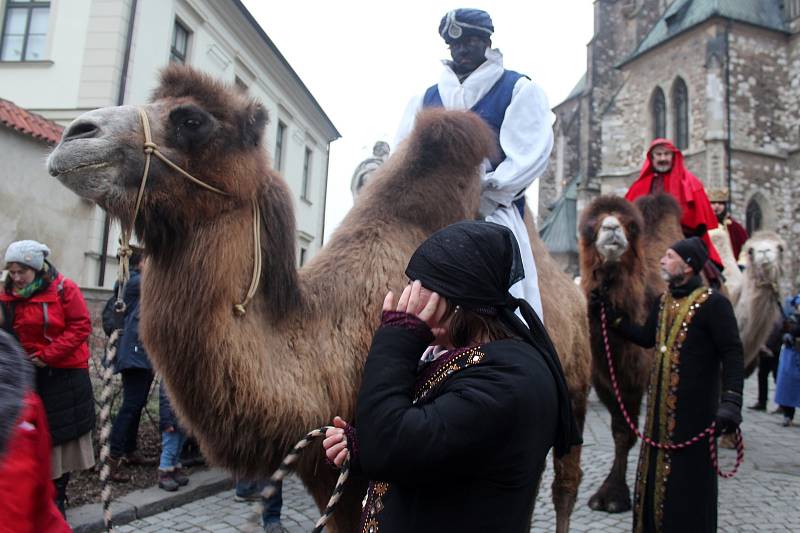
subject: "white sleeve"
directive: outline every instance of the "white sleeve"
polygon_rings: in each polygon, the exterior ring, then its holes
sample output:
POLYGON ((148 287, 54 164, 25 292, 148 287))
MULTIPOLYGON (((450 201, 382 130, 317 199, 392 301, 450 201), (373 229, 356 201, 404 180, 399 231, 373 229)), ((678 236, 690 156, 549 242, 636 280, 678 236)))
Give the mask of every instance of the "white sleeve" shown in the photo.
POLYGON ((414 127, 415 120, 417 115, 422 108, 423 95, 418 95, 412 98, 411 98, 407 105, 395 136, 394 144, 392 147, 392 152, 394 152, 402 141, 409 136, 414 127))
POLYGON ((518 194, 528 187, 545 171, 553 145, 553 128, 554 116, 549 107, 547 98, 542 89, 523 76, 515 85, 511 102, 506 111, 499 135, 499 141, 506 158, 494 171, 486 174, 482 182, 482 202, 481 211, 486 214, 493 210, 491 206, 508 206, 518 194))

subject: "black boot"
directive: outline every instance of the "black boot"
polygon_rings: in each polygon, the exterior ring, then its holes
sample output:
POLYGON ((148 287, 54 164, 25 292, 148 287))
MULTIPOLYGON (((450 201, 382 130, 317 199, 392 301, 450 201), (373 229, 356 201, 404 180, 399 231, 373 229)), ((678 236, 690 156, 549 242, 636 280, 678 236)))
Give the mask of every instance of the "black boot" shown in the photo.
POLYGON ((65 511, 67 498, 66 491, 70 478, 70 473, 66 472, 60 477, 53 480, 53 483, 55 487, 55 502, 62 515, 66 518, 65 511))

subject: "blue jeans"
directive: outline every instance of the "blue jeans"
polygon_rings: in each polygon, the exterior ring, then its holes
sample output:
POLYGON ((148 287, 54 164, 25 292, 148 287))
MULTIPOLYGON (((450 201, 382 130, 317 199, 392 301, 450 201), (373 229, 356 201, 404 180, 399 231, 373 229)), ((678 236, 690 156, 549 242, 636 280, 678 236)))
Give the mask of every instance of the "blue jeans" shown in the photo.
POLYGON ((122 404, 114 420, 110 436, 110 452, 113 457, 119 457, 135 451, 137 447, 137 437, 141 415, 147 401, 154 374, 152 370, 136 368, 121 370, 123 395, 122 404))
POLYGON ((159 469, 164 470, 171 470, 178 466, 181 450, 186 439, 186 435, 177 428, 173 432, 162 431, 162 448, 159 469))
MULTIPOLYGON (((273 496, 267 499, 262 498, 263 511, 262 512, 262 525, 275 522, 280 522, 282 505, 282 481, 275 485, 276 490, 273 496)), ((256 492, 261 492, 267 485, 271 483, 269 480, 251 480, 241 479, 236 484, 235 493, 240 496, 245 497, 256 492)))

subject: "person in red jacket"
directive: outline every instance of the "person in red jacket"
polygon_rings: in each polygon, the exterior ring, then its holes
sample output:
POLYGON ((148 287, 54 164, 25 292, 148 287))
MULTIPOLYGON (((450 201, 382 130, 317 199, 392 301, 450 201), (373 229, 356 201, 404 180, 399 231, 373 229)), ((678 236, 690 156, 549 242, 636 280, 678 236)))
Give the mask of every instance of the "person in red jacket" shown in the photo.
POLYGON ((723 267, 722 260, 706 232, 717 227, 718 223, 701 181, 685 168, 682 152, 668 140, 659 138, 651 143, 638 179, 634 182, 626 193, 625 198, 632 202, 641 196, 652 194, 666 193, 675 197, 682 209, 681 225, 685 237, 699 236, 709 252, 709 258, 721 271, 723 267))
POLYGON ((43 403, 33 391, 32 368, 18 344, 6 333, 0 330, 0 533, 64 533, 72 531, 56 506, 54 500, 54 488, 51 482, 50 455, 51 443, 43 403))
POLYGON ((63 515, 66 499, 66 489, 71 472, 91 468, 95 463, 91 435, 95 420, 93 392, 88 371, 89 352, 87 342, 92 330, 91 320, 84 300, 76 284, 59 273, 46 258, 51 252, 46 245, 31 240, 13 242, 6 251, 5 259, 8 275, 4 286, 0 292, 0 303, 6 318, 4 327, 17 338, 36 370, 36 391, 43 402, 52 439, 51 474, 56 490, 56 502, 63 515))

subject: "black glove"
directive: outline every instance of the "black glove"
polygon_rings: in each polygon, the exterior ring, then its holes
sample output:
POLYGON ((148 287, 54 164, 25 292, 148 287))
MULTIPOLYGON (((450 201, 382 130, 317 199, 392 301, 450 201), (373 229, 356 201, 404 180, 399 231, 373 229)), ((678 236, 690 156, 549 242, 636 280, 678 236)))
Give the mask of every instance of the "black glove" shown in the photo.
POLYGON ((590 316, 594 316, 599 317, 601 312, 601 307, 605 307, 606 316, 608 325, 612 327, 618 327, 626 314, 614 308, 608 298, 606 289, 602 287, 597 287, 590 292, 588 306, 590 316))
POLYGON ((734 433, 742 421, 741 409, 742 399, 742 395, 732 391, 727 391, 722 395, 722 399, 718 408, 716 419, 716 431, 720 434, 734 433))
POLYGON ((592 314, 599 314, 601 307, 605 304, 607 311, 610 306, 608 302, 606 291, 601 287, 596 287, 589 292, 588 305, 589 309, 592 314))

